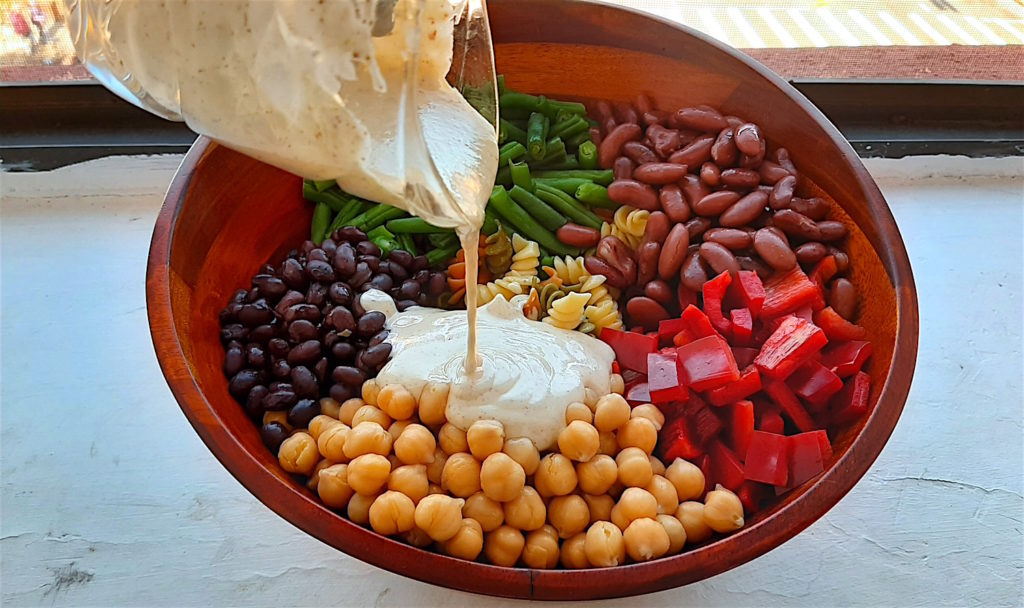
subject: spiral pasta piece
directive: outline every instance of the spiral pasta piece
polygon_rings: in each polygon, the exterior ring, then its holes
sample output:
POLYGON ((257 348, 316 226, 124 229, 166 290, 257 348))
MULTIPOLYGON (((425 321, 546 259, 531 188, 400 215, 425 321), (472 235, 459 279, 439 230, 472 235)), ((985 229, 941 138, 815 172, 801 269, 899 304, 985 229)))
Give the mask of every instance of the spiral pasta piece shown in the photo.
POLYGON ((556 275, 564 285, 569 285, 580 283, 583 278, 591 276, 584 266, 584 258, 567 256, 560 258, 556 256, 554 259, 554 265, 553 269, 556 275))
POLYGON ((486 238, 483 242, 483 249, 481 258, 484 262, 485 266, 493 276, 502 276, 509 271, 512 261, 514 251, 512 241, 503 229, 499 228, 499 230, 486 238))
POLYGON ((544 322, 559 328, 570 330, 575 329, 583 320, 586 304, 590 298, 589 294, 574 292, 570 292, 559 298, 553 300, 548 311, 548 316, 543 319, 544 322))
POLYGON ((615 300, 610 297, 599 304, 587 306, 584 311, 584 315, 585 323, 593 325, 595 329, 593 333, 599 336, 602 330, 606 328, 621 330, 623 326, 622 318, 615 300))
POLYGON ((481 306, 491 301, 499 295, 503 296, 507 301, 516 295, 528 294, 537 281, 537 276, 531 276, 523 277, 519 276, 508 276, 483 284, 477 285, 478 301, 478 306, 481 306))
POLYGON ((511 259, 511 264, 506 276, 536 276, 539 263, 540 254, 540 250, 539 246, 536 242, 525 239, 516 232, 512 237, 512 248, 515 252, 511 259))
POLYGON ((601 236, 615 236, 627 244, 630 248, 636 250, 643 236, 650 212, 623 205, 615 211, 612 222, 603 222, 601 229, 601 236))

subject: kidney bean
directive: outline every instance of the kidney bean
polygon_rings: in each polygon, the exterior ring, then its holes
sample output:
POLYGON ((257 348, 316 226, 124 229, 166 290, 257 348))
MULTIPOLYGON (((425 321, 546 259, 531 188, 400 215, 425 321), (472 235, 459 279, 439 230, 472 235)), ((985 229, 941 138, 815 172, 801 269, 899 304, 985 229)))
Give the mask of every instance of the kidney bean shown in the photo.
POLYGON ((366 375, 364 371, 352 366, 339 365, 335 367, 331 374, 331 379, 335 382, 344 384, 355 387, 361 386, 366 379, 366 375))
POLYGON ((317 379, 313 372, 308 368, 304 366, 296 366, 291 369, 290 377, 294 392, 300 397, 309 398, 316 398, 319 394, 319 387, 317 379))
POLYGON ((762 184, 773 185, 786 176, 790 175, 788 171, 772 161, 765 161, 757 168, 760 176, 762 184))
POLYGON ((634 105, 638 112, 642 114, 652 111, 654 107, 653 103, 648 95, 641 93, 637 95, 634 105))
POLYGON ((722 226, 735 228, 749 225, 763 213, 768 201, 768 194, 762 191, 756 190, 745 195, 720 214, 718 223, 722 226))
POLYGON ((752 243, 752 237, 750 233, 736 228, 725 228, 719 227, 710 229, 702 235, 704 242, 712 242, 720 244, 731 250, 739 250, 749 248, 752 243))
POLYGON ((601 237, 599 230, 589 227, 576 224, 571 222, 565 224, 557 230, 556 235, 559 241, 569 246, 584 249, 596 246, 601 237))
POLYGON ((741 154, 738 164, 740 168, 752 169, 757 170, 764 161, 766 154, 766 144, 762 141, 760 149, 758 153, 753 155, 741 154))
POLYGON ((351 287, 357 289, 364 283, 369 280, 373 273, 373 272, 366 262, 358 262, 354 273, 347 281, 351 287))
POLYGON ((239 322, 248 327, 253 327, 271 322, 274 318, 274 313, 265 300, 262 299, 252 303, 242 305, 237 315, 239 322))
POLYGON ((724 118, 727 124, 735 129, 737 128, 746 122, 742 118, 732 115, 725 115, 724 118))
POLYGON ((385 363, 391 354, 392 344, 386 342, 366 348, 357 359, 361 359, 363 364, 369 369, 373 369, 377 368, 385 363))
POLYGON ((736 258, 730 250, 719 243, 706 241, 700 245, 699 250, 700 258, 709 265, 716 275, 721 273, 727 271, 735 278, 740 268, 736 258))
POLYGON ((668 157, 668 161, 674 163, 683 164, 689 167, 698 167, 703 163, 711 159, 711 150, 716 138, 712 136, 701 136, 691 142, 681 149, 673 153, 668 157))
POLYGON ((778 164, 785 169, 792 175, 796 177, 798 173, 790 157, 788 149, 781 147, 776 150, 775 158, 778 164))
POLYGON ((707 272, 702 265, 698 251, 695 250, 688 253, 682 265, 680 272, 680 278, 681 284, 691 291, 700 292, 704 283, 708 280, 707 272))
POLYGON ((735 128, 735 143, 740 152, 747 155, 753 156, 758 154, 764 139, 757 125, 752 123, 744 123, 735 128))
POLYGON ((809 242, 801 244, 793 250, 799 263, 806 265, 810 265, 815 264, 821 260, 827 253, 826 247, 821 242, 809 242))
POLYGON ((243 369, 234 375, 229 382, 228 388, 230 393, 238 400, 244 399, 252 388, 262 382, 263 378, 261 373, 255 370, 247 369, 243 369))
POLYGON ((634 141, 624 143, 622 149, 622 153, 638 165, 650 163, 658 162, 659 158, 652 149, 640 142, 634 141))
POLYGON ((721 182, 727 187, 745 189, 754 188, 760 183, 760 175, 755 171, 751 169, 737 168, 732 168, 721 171, 721 182))
POLYGON ((660 241, 645 241, 637 248, 637 282, 641 284, 651 281, 657 274, 659 258, 661 253, 662 246, 660 241))
POLYGON ((732 167, 737 161, 739 156, 739 152, 735 145, 734 138, 734 132, 731 127, 727 127, 719 133, 711 149, 711 157, 720 168, 732 167))
POLYGON ((824 220, 827 216, 829 209, 829 202, 819 197, 803 198, 794 197, 788 207, 816 221, 824 220))
POLYGON ((356 264, 356 253, 351 244, 345 242, 338 246, 332 259, 332 267, 340 278, 345 279, 349 277, 355 272, 356 264))
POLYGON ((658 194, 651 186, 632 179, 614 180, 608 187, 608 195, 610 199, 620 204, 650 211, 659 210, 658 194))
POLYGON ((620 156, 615 161, 613 165, 613 175, 615 180, 626 179, 631 179, 634 166, 634 164, 632 160, 625 156, 620 156))
POLYGON ((657 122, 654 122, 647 127, 646 136, 651 142, 655 152, 662 158, 666 158, 681 147, 681 139, 679 131, 674 129, 667 129, 657 122))
POLYGON ((773 274, 773 269, 759 259, 746 256, 737 256, 737 260, 742 270, 752 271, 756 273, 763 281, 769 279, 773 274))
POLYGON ((691 242, 695 242, 700 237, 712 226, 712 222, 710 219, 703 217, 695 217, 685 222, 685 223, 689 236, 691 242))
POLYGON ((776 270, 785 271, 794 267, 797 262, 796 258, 787 241, 782 233, 768 228, 762 228, 755 233, 753 244, 755 250, 764 262, 776 270))
POLYGON ((657 279, 649 282, 644 285, 644 295, 649 298, 659 303, 667 309, 675 305, 676 292, 667 282, 657 279))
POLYGON ((665 320, 669 318, 669 314, 663 306, 654 300, 646 296, 636 296, 629 299, 626 304, 626 310, 630 320, 634 324, 640 325, 649 330, 656 329, 660 321, 665 320))
POLYGON ((708 194, 693 205, 693 211, 702 216, 714 216, 719 215, 735 203, 741 198, 741 194, 733 191, 722 190, 708 194))
POLYGON ((717 186, 721 184, 721 171, 715 163, 709 161, 702 164, 700 170, 699 174, 701 181, 710 186, 717 186))
POLYGON ((842 239, 847 235, 847 228, 843 223, 834 220, 818 221, 817 226, 820 230, 820 240, 827 243, 842 239))
POLYGON ((279 278, 270 274, 259 274, 253 277, 252 283, 253 287, 257 288, 263 296, 276 300, 286 293, 288 289, 284 282, 279 278))
POLYGON ((599 121, 602 122, 610 118, 614 121, 614 117, 612 105, 608 101, 602 100, 597 102, 595 109, 598 116, 599 121))
POLYGON ((661 210, 650 213, 641 242, 653 242, 662 243, 670 230, 672 223, 668 216, 661 210))
POLYGON ((769 206, 774 210, 789 208, 798 179, 793 174, 783 178, 776 183, 769 198, 769 206))
POLYGON ((321 343, 316 340, 307 340, 293 347, 289 352, 287 356, 287 363, 292 366, 314 363, 320 357, 321 351, 321 343))
POLYGON ((379 311, 369 311, 360 317, 357 323, 357 333, 361 336, 368 337, 375 334, 383 329, 386 321, 385 315, 379 311))
POLYGON ((641 122, 647 126, 652 126, 656 124, 660 126, 664 126, 668 124, 669 113, 665 111, 656 109, 641 114, 641 122))
POLYGON ((636 265, 632 249, 618 238, 614 236, 607 236, 602 238, 597 247, 596 252, 597 256, 619 271, 628 284, 626 285, 633 285, 636 281, 636 265))
POLYGON ((336 362, 347 362, 352 360, 356 354, 356 349, 354 345, 346 341, 340 341, 333 344, 331 348, 331 354, 336 362))
POLYGON ((279 359, 272 362, 270 372, 274 378, 285 379, 289 378, 291 367, 285 359, 279 359))
POLYGON ((787 236, 802 239, 809 241, 819 241, 822 237, 822 232, 818 224, 806 216, 789 209, 783 209, 774 213, 772 217, 773 225, 783 231, 787 236))
POLYGON ((842 273, 846 272, 849 267, 849 256, 844 252, 832 246, 828 246, 828 253, 834 257, 837 265, 837 272, 842 273))
POLYGON ((586 256, 584 260, 585 267, 590 273, 595 275, 600 274, 607 277, 606 283, 611 286, 620 289, 624 289, 633 285, 621 271, 602 259, 595 256, 586 256))
POLYGON ((614 105, 614 115, 620 123, 627 123, 638 124, 639 120, 638 113, 631 103, 621 102, 614 105))
POLYGON ((716 132, 721 130, 728 126, 728 124, 722 115, 716 110, 707 106, 698 106, 700 107, 683 108, 675 112, 670 118, 670 122, 674 126, 687 128, 705 132, 716 132))
POLYGON ((250 390, 247 396, 243 407, 247 414, 254 420, 261 421, 264 411, 263 404, 263 400, 270 391, 265 385, 257 385, 250 390))
POLYGON ((849 321, 853 321, 856 314, 858 300, 856 290, 852 282, 845 278, 838 278, 833 281, 828 293, 828 304, 841 316, 849 321))
POLYGON ((673 223, 677 223, 684 222, 691 217, 691 212, 690 207, 683 195, 682 190, 676 184, 670 184, 662 187, 659 193, 659 201, 662 209, 669 220, 673 223))
POLYGON ((232 377, 239 373, 244 367, 246 363, 246 357, 241 349, 231 348, 226 351, 223 366, 224 374, 228 377, 232 377))
POLYGON ((639 125, 635 124, 621 124, 611 129, 604 138, 598 149, 598 158, 600 166, 604 168, 611 168, 615 160, 615 158, 619 156, 624 144, 629 141, 634 141, 639 139, 642 131, 639 125))
POLYGON ((685 224, 676 224, 670 231, 664 242, 658 263, 658 276, 664 280, 669 280, 677 274, 685 258, 690 241, 690 237, 685 224))

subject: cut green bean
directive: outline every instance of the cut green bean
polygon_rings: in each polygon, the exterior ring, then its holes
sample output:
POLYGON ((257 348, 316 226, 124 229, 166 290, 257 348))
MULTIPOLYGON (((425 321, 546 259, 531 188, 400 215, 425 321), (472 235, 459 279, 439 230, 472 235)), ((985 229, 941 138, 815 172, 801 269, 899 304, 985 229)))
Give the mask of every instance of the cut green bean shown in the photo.
POLYGON ((577 224, 594 228, 601 228, 602 220, 569 195, 562 191, 539 182, 534 194, 577 224))
POLYGON ((441 234, 431 234, 427 237, 429 242, 436 248, 445 248, 458 243, 458 237, 452 232, 441 234))
POLYGON ((617 209, 620 205, 611 200, 608 196, 607 189, 603 186, 592 183, 581 185, 576 191, 575 196, 579 201, 591 206, 612 209, 617 209))
POLYGON ((586 113, 586 108, 584 104, 577 102, 559 101, 547 99, 547 104, 556 114, 562 112, 584 116, 586 113))
POLYGON ((588 132, 589 127, 585 119, 580 116, 570 114, 570 118, 551 127, 549 137, 560 137, 565 140, 584 132, 588 132))
POLYGON ((353 217, 344 224, 342 225, 349 225, 359 227, 357 226, 364 221, 373 213, 379 213, 382 205, 375 203, 369 203, 369 206, 365 207, 360 213, 353 217))
POLYGON ((610 168, 606 170, 567 170, 557 171, 553 170, 547 171, 542 171, 534 175, 535 178, 582 178, 601 185, 606 186, 610 184, 614 178, 613 172, 610 168))
POLYGON ((525 163, 518 163, 512 162, 509 166, 512 183, 516 186, 520 187, 533 193, 534 187, 530 173, 530 167, 525 163))
POLYGON ((591 141, 589 140, 579 145, 578 156, 581 168, 586 169, 597 169, 598 165, 597 146, 591 141))
POLYGON ((322 192, 327 190, 331 188, 337 184, 336 180, 331 179, 329 180, 316 180, 312 181, 313 186, 318 192, 322 192))
POLYGON ((440 247, 427 252, 425 255, 429 266, 435 266, 443 263, 455 257, 459 249, 458 242, 454 245, 446 247, 440 247))
POLYGON ((381 225, 372 229, 367 232, 367 239, 377 245, 381 249, 383 256, 388 254, 399 246, 394 234, 387 230, 385 226, 381 225))
POLYGON ((365 232, 373 229, 384 224, 388 221, 406 216, 406 212, 400 209, 387 205, 382 205, 384 209, 355 226, 365 232))
POLYGON ((386 225, 388 230, 396 234, 400 234, 404 233, 411 234, 427 234, 452 232, 452 229, 438 227, 430 224, 418 217, 407 217, 388 221, 386 225))
POLYGON ((531 162, 531 169, 538 169, 536 170, 549 169, 554 165, 558 165, 565 162, 567 158, 567 154, 564 143, 561 139, 556 137, 548 141, 546 145, 546 153, 543 159, 531 162))
POLYGON ((328 229, 328 234, 333 233, 337 229, 347 225, 355 218, 364 212, 368 207, 371 204, 359 198, 352 198, 346 204, 339 213, 338 212, 328 229))
POLYGON ((499 230, 499 222, 494 213, 489 206, 485 208, 484 214, 485 215, 483 224, 481 228, 482 233, 487 236, 491 236, 499 230))
POLYGON ((549 255, 540 258, 540 267, 554 267, 554 257, 549 255))
POLYGON ((527 142, 527 134, 525 130, 514 124, 510 121, 503 118, 499 120, 499 144, 505 144, 508 142, 517 142, 525 146, 527 142))
POLYGON ((562 191, 568 194, 573 195, 582 184, 589 183, 593 183, 590 179, 582 178, 553 178, 547 177, 539 178, 532 174, 534 184, 542 183, 562 191))
POLYGON ((505 167, 510 161, 517 160, 527 154, 526 146, 516 141, 512 141, 503 145, 499 150, 498 167, 505 167))
POLYGON ((566 141, 567 145, 571 147, 580 147, 583 143, 592 141, 590 133, 588 129, 570 137, 566 141))
POLYGON ((529 94, 510 91, 506 91, 499 98, 500 107, 502 112, 518 111, 541 112, 546 108, 547 99, 543 96, 536 96, 529 94))
POLYGON ((545 228, 553 232, 565 224, 569 221, 560 213, 525 189, 518 186, 513 186, 509 193, 513 200, 516 202, 545 228))
POLYGON ((324 242, 331 219, 331 209, 326 203, 318 203, 314 209, 311 224, 311 240, 318 245, 324 242))
POLYGON ((568 155, 564 158, 559 160, 555 159, 543 162, 537 167, 537 170, 572 170, 579 169, 579 163, 574 155, 568 155))
POLYGON ((562 244, 553 233, 545 228, 536 221, 521 207, 513 201, 506 190, 500 186, 496 186, 492 192, 490 202, 496 212, 506 220, 521 234, 537 242, 551 251, 564 255, 575 255, 577 251, 562 244))
POLYGON ((529 158, 536 160, 540 160, 545 158, 546 147, 548 138, 548 133, 550 126, 550 121, 547 116, 539 112, 533 112, 530 117, 527 126, 527 150, 529 158))
POLYGON ((321 203, 325 204, 335 212, 339 212, 351 198, 347 195, 339 191, 325 191, 323 192, 317 191, 313 183, 305 181, 302 188, 302 194, 305 199, 317 203, 321 203))
POLYGON ((400 248, 408 252, 414 256, 419 255, 412 235, 407 233, 397 234, 396 239, 400 248))

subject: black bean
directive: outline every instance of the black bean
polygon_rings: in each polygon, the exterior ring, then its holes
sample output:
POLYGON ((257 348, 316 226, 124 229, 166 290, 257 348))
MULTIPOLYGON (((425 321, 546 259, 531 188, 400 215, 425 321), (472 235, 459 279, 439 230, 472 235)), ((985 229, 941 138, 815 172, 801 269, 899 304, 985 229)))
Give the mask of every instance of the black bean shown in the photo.
POLYGON ((256 327, 251 330, 249 336, 249 340, 259 344, 264 345, 275 336, 276 328, 273 324, 265 324, 256 327))
POLYGON ((381 249, 373 242, 364 240, 356 245, 356 249, 359 254, 380 257, 381 255, 381 249))
POLYGON ((414 300, 420 295, 420 283, 412 279, 408 279, 401 284, 399 291, 399 295, 401 299, 409 299, 414 300))
POLYGON ((221 340, 225 342, 233 340, 244 340, 248 337, 249 330, 240 324, 230 324, 223 327, 220 331, 221 340))
POLYGON ((248 290, 244 289, 239 289, 234 292, 230 300, 231 303, 235 303, 242 304, 248 302, 248 290))
POLYGON ((293 366, 311 363, 319 359, 321 352, 321 343, 317 340, 307 340, 297 345, 290 350, 287 356, 288 363, 293 366))
POLYGON ((359 386, 366 380, 366 376, 364 372, 356 367, 346 366, 336 366, 332 372, 331 377, 334 382, 341 383, 354 387, 359 386))
POLYGON ((420 255, 414 257, 411 264, 409 268, 410 271, 415 272, 425 269, 429 267, 429 261, 424 255, 420 255))
POLYGON ((348 280, 349 285, 354 288, 358 288, 372 276, 373 272, 367 264, 366 262, 359 262, 356 266, 356 270, 348 280))
POLYGON ((310 321, 303 319, 299 319, 288 325, 288 335, 291 341, 297 343, 306 341, 316 339, 318 335, 317 327, 310 321))
POLYGON ((387 292, 391 290, 394 286, 394 282, 391 276, 384 274, 378 274, 373 276, 367 284, 372 288, 387 292))
POLYGON ((257 344, 249 344, 245 351, 247 360, 250 366, 257 369, 260 369, 265 367, 267 359, 264 350, 257 344))
POLYGON ((331 348, 331 353, 336 362, 347 362, 352 360, 356 353, 355 347, 349 342, 342 341, 334 344, 331 348))
POLYGON ((235 349, 233 348, 226 351, 223 366, 223 371, 227 377, 232 377, 239 373, 244 367, 246 362, 246 358, 241 349, 235 349))
POLYGON ((229 340, 225 346, 225 350, 237 349, 238 350, 244 350, 244 344, 238 340, 229 340))
POLYGON ((292 407, 298 401, 298 397, 293 390, 277 387, 276 389, 272 389, 262 401, 264 409, 270 411, 286 410, 292 407))
POLYGON ((356 264, 356 256, 354 248, 349 243, 342 243, 336 250, 332 259, 332 267, 340 278, 344 279, 349 277, 355 272, 356 264))
POLYGON ((334 239, 340 241, 345 241, 351 244, 355 244, 366 240, 366 234, 362 231, 352 226, 348 226, 335 230, 333 237, 334 239))
POLYGON ((442 294, 447 286, 446 278, 444 272, 435 272, 430 275, 429 282, 427 286, 427 292, 432 296, 438 296, 442 294))
POLYGON ((344 336, 346 331, 350 333, 356 329, 356 322, 352 313, 346 308, 342 306, 338 306, 332 309, 327 319, 327 324, 339 332, 344 336))
POLYGON ((268 341, 267 348, 271 355, 278 357, 285 357, 290 349, 290 346, 287 341, 281 338, 275 338, 268 341))
POLYGON ((315 323, 319 322, 321 318, 321 312, 317 307, 310 304, 297 304, 290 307, 285 311, 284 317, 285 323, 291 323, 297 320, 306 320, 315 323))
POLYGON ((254 277, 251 284, 258 289, 263 296, 276 300, 287 292, 287 287, 281 279, 270 274, 259 274, 254 277))
POLYGON ((237 322, 237 314, 240 310, 242 305, 237 303, 232 302, 219 312, 219 321, 222 326, 237 322))
POLYGON ((268 387, 271 393, 279 390, 292 391, 293 393, 293 388, 290 382, 275 381, 270 383, 268 387))
POLYGON ((264 412, 262 401, 270 391, 265 385, 257 385, 250 390, 247 397, 244 405, 244 409, 249 416, 255 420, 261 420, 264 412))
POLYGON ((329 257, 333 256, 338 244, 334 240, 330 239, 325 239, 321 246, 321 247, 328 256, 329 257))
POLYGON ((359 262, 365 263, 372 273, 376 273, 380 272, 381 262, 380 258, 373 256, 359 256, 359 262))
POLYGON ((357 318, 361 317, 361 316, 367 312, 361 303, 361 296, 356 296, 353 300, 351 307, 352 314, 357 318))
POLYGON ((319 307, 323 306, 327 299, 327 294, 328 286, 323 283, 316 282, 311 284, 308 289, 305 300, 306 303, 319 307))
POLYGON ((251 389, 262 382, 262 374, 255 370, 248 369, 244 369, 232 377, 229 383, 229 392, 239 400, 245 398, 251 389))
POLYGON ((405 269, 409 269, 412 264, 413 260, 412 254, 405 250, 395 249, 388 254, 388 260, 392 262, 396 263, 405 269))
POLYGON ((274 318, 274 313, 266 301, 261 299, 255 302, 243 305, 238 314, 238 318, 241 323, 248 327, 253 327, 271 322, 274 318))
MULTIPOLYGON (((328 329, 323 335, 322 340, 324 347, 328 349, 334 345, 334 343, 341 339, 340 335, 336 330, 327 328, 327 326, 322 326, 321 331, 328 329)), ((327 316, 329 317, 329 313, 327 316)))
POLYGON ((247 298, 250 303, 254 302, 257 300, 261 299, 260 291, 255 288, 251 288, 248 293, 247 298))
POLYGON ((353 397, 357 394, 354 388, 339 383, 331 386, 329 390, 329 396, 340 403, 345 401, 353 397))
POLYGON ((383 343, 387 338, 389 334, 388 330, 384 329, 379 332, 372 337, 368 342, 368 346, 374 346, 378 344, 383 343))
POLYGON ((314 261, 318 261, 327 262, 329 261, 325 251, 319 247, 312 250, 307 254, 307 258, 310 262, 314 261))
POLYGON ((321 410, 319 402, 312 399, 302 399, 292 406, 287 415, 287 420, 290 425, 297 428, 305 428, 314 417, 320 414, 321 410))
POLYGON ((366 369, 375 369, 384 364, 387 360, 391 353, 392 348, 391 344, 385 342, 368 348, 361 353, 357 360, 361 360, 366 369))
POLYGON ((277 359, 272 362, 270 370, 271 375, 275 378, 284 379, 290 378, 290 373, 291 367, 285 359, 281 358, 282 359, 277 359))
POLYGON ((260 430, 261 439, 264 444, 272 453, 276 455, 280 446, 288 436, 288 431, 280 422, 271 422, 262 426, 260 430))
POLYGON ((385 272, 390 275, 397 282, 403 281, 409 278, 410 274, 403 266, 393 262, 389 264, 389 270, 380 272, 385 272))
POLYGON ((415 304, 426 307, 430 305, 431 301, 431 297, 426 294, 421 292, 417 298, 415 304))
POLYGON ((418 282, 422 286, 426 286, 430 279, 431 273, 427 270, 420 270, 414 274, 412 278, 418 282))
POLYGON ((307 255, 313 250, 317 248, 317 245, 311 240, 306 239, 300 246, 300 250, 303 254, 307 255))
POLYGON ((308 263, 306 267, 306 274, 314 281, 329 283, 335 281, 335 274, 333 269, 330 264, 325 261, 313 260, 308 263))
POLYGON ((419 304, 414 300, 396 300, 396 307, 399 312, 403 312, 409 308, 419 304))
POLYGON ((340 282, 335 282, 330 285, 328 289, 328 295, 332 302, 339 305, 346 306, 350 304, 353 296, 351 288, 346 283, 340 282))
POLYGON ((357 332, 360 336, 369 337, 382 330, 386 321, 386 317, 381 311, 369 311, 360 317, 357 323, 357 332))
POLYGON ((322 357, 315 365, 313 371, 315 376, 318 383, 323 383, 326 377, 326 372, 328 364, 328 361, 326 357, 322 357))
POLYGON ((288 308, 296 304, 302 303, 305 299, 305 295, 298 291, 293 290, 286 293, 278 302, 275 307, 275 312, 280 316, 284 316, 288 308))
POLYGON ((296 259, 286 259, 282 265, 281 276, 286 285, 292 289, 299 290, 304 289, 307 283, 306 277, 303 271, 303 266, 296 259))
POLYGON ((319 390, 318 383, 314 374, 308 367, 302 366, 296 366, 291 369, 290 378, 294 391, 298 396, 306 398, 314 398, 318 396, 319 390))

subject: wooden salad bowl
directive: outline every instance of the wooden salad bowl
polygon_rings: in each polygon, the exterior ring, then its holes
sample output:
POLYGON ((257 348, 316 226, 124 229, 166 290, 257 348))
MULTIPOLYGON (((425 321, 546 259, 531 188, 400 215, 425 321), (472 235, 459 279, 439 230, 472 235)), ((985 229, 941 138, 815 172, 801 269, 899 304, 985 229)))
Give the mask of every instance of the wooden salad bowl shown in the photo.
POLYGON ((821 112, 778 76, 739 52, 685 27, 626 9, 564 0, 491 0, 490 11, 498 68, 511 88, 561 98, 630 101, 639 93, 648 93, 660 108, 671 108, 706 103, 758 123, 771 144, 787 146, 803 177, 803 195, 825 195, 841 207, 833 214, 849 226, 850 277, 861 295, 862 322, 875 349, 868 368, 872 378, 872 408, 870 415, 834 439, 835 461, 825 473, 784 496, 775 506, 753 517, 742 530, 668 558, 608 569, 549 571, 499 567, 455 559, 389 539, 351 522, 321 504, 317 497, 285 472, 261 442, 257 428, 229 394, 221 366, 224 352, 219 340, 218 314, 236 288, 246 287, 259 266, 301 243, 308 235, 311 207, 300 198, 300 179, 200 137, 185 158, 170 187, 154 230, 147 272, 148 311, 154 346, 167 381, 187 418, 215 456, 257 498, 297 527, 347 554, 393 572, 438 585, 485 594, 534 599, 595 599, 648 593, 698 581, 742 564, 782 544, 827 512, 864 475, 892 433, 908 395, 915 364, 918 336, 918 313, 915 288, 907 252, 887 204, 852 148, 821 112))

